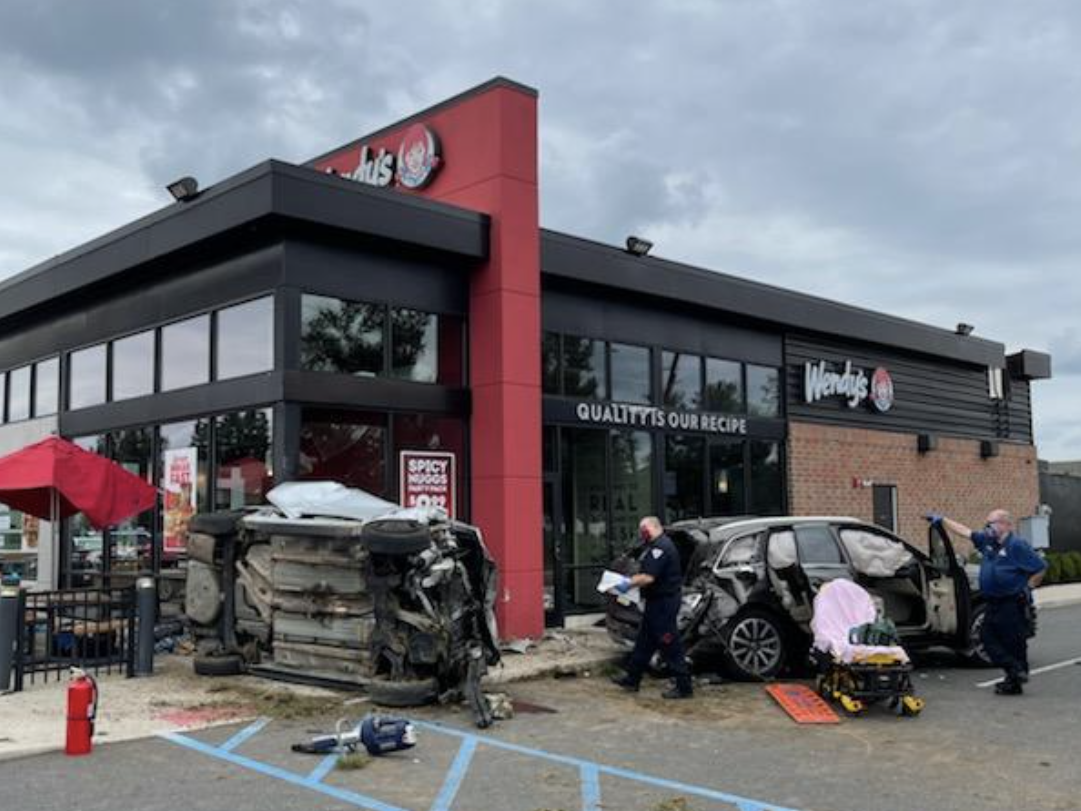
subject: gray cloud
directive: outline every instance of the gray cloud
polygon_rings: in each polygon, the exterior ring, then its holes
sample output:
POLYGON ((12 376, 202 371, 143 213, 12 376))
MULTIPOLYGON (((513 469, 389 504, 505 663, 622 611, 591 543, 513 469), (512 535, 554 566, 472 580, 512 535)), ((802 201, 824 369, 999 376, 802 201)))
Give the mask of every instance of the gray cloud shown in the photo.
POLYGON ((0 203, 0 274, 4 276, 163 204, 162 183, 189 172, 210 183, 272 155, 297 162, 501 72, 541 89, 542 221, 550 227, 618 243, 631 231, 655 237, 659 254, 939 324, 974 323, 985 337, 1055 351, 1056 380, 1036 385, 1037 427, 1043 450, 1054 459, 1081 455, 1081 436, 1069 407, 1081 393, 1081 343, 1073 323, 1081 307, 1081 286, 1072 279, 1081 258, 1081 116, 1080 9, 1065 0, 854 3, 783 0, 681 0, 636 4, 558 0, 540 5, 484 0, 464 8, 447 0, 376 10, 362 2, 266 0, 61 3, 56 0, 0 6, 0 170, 8 189, 0 203))

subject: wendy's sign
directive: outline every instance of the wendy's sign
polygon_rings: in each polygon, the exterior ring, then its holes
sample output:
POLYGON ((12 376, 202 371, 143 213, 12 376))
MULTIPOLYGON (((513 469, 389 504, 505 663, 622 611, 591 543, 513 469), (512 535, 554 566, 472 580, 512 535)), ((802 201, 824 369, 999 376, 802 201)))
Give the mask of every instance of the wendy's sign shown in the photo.
POLYGON ((396 153, 380 147, 377 151, 366 145, 361 147, 355 167, 347 171, 340 171, 330 167, 326 171, 357 182, 379 187, 388 187, 395 184, 405 189, 416 190, 422 189, 430 183, 442 165, 441 145, 437 134, 424 124, 414 124, 404 131, 396 153))
POLYGON ((852 361, 847 361, 838 369, 823 361, 805 363, 804 368, 804 400, 809 405, 825 399, 836 397, 842 398, 850 409, 868 402, 877 412, 884 413, 890 410, 894 401, 894 388, 892 379, 885 367, 877 367, 870 376, 865 370, 853 366, 852 361))

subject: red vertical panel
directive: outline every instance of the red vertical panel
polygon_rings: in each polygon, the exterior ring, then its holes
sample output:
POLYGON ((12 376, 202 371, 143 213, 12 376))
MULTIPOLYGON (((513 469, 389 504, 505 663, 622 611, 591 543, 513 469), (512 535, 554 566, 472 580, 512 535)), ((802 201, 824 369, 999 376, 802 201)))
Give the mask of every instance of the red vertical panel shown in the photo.
MULTIPOLYGON (((480 527, 500 567, 501 587, 498 609, 501 632, 506 637, 537 636, 543 632, 543 585, 540 338, 541 334, 537 135, 537 97, 530 92, 506 85, 496 85, 436 110, 421 121, 438 132, 445 160, 428 187, 416 193, 491 215, 490 258, 475 270, 471 279, 469 335, 470 379, 474 409, 471 436, 472 520, 480 527)), ((348 149, 321 160, 317 166, 345 173, 355 169, 359 149, 348 149)), ((403 125, 366 144, 372 150, 397 150, 403 125)))

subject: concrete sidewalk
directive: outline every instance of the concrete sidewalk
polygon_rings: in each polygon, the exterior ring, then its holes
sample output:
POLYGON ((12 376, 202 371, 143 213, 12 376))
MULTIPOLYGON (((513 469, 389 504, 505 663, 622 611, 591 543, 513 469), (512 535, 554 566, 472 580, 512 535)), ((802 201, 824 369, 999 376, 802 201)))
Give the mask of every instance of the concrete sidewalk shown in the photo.
MULTIPOLYGON (((119 675, 99 677, 100 703, 94 740, 99 744, 147 738, 166 732, 189 731, 265 716, 289 719, 320 716, 331 717, 354 714, 368 701, 363 693, 342 692, 282 683, 253 677, 205 678, 194 675, 190 656, 157 656, 154 677, 128 680, 119 675)), ((503 652, 503 666, 497 666, 483 682, 490 693, 499 691, 500 685, 559 674, 585 674, 615 659, 620 654, 602 629, 548 632, 543 639, 530 643, 525 653, 503 652)), ((0 694, 0 760, 60 749, 64 746, 67 676, 58 680, 30 685, 21 693, 0 694)))
POLYGON ((1081 583, 1069 583, 1043 586, 1035 590, 1035 599, 1038 608, 1053 608, 1081 604, 1081 583))

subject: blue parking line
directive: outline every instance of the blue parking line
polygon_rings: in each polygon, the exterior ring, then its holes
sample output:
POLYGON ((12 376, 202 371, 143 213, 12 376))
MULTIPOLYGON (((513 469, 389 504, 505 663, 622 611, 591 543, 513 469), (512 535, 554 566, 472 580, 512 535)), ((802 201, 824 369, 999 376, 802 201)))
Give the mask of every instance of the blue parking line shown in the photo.
POLYGON ((269 723, 270 718, 260 718, 248 726, 240 730, 218 747, 225 752, 231 751, 260 731, 269 723))
POLYGON ((449 770, 442 787, 431 807, 431 811, 449 811, 465 776, 477 746, 477 736, 465 735, 458 752, 449 770))
POLYGON ((734 805, 742 811, 801 811, 797 809, 788 808, 718 791, 701 786, 661 778, 635 771, 596 763, 579 758, 551 753, 544 750, 514 744, 486 736, 473 735, 451 726, 435 722, 413 721, 415 726, 463 738, 471 738, 484 745, 571 766, 580 769, 596 769, 598 773, 605 774, 734 805))
POLYGON ((594 766, 587 766, 583 765, 580 770, 583 811, 600 811, 601 807, 600 798, 599 770, 594 766))
POLYGON ((314 782, 321 782, 337 764, 340 755, 336 753, 327 756, 317 765, 307 777, 308 780, 314 782))
POLYGON ((268 764, 227 751, 177 733, 169 733, 160 735, 165 739, 208 756, 250 769, 261 774, 325 795, 368 811, 409 811, 401 808, 361 794, 331 786, 268 764))

